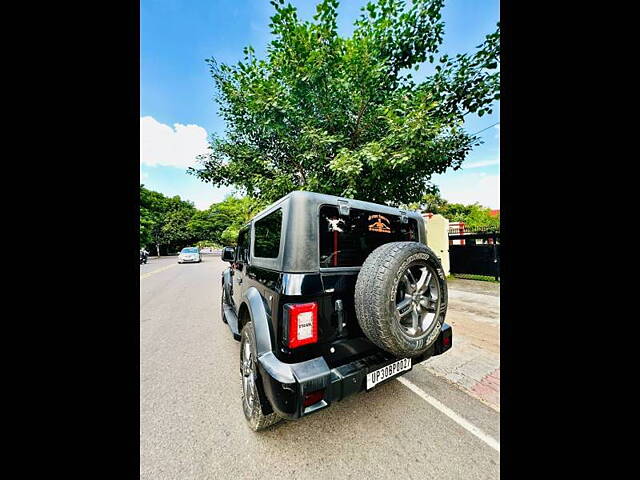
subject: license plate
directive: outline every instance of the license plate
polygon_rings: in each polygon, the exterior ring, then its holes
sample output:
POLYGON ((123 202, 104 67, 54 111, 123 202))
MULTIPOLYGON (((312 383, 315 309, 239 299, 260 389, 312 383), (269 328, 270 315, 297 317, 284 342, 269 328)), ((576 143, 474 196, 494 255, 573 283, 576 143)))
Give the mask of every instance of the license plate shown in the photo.
POLYGON ((412 366, 411 358, 406 358, 399 360, 367 374, 367 385, 366 389, 369 390, 378 384, 399 374, 405 371, 411 370, 412 366))

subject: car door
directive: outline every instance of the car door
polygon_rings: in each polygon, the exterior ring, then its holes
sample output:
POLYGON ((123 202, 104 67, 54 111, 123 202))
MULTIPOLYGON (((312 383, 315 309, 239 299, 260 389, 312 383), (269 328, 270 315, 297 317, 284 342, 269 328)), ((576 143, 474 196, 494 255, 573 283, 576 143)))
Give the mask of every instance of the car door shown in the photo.
POLYGON ((246 276, 249 261, 250 247, 249 249, 251 233, 250 226, 249 225, 242 228, 239 233, 235 261, 233 265, 233 278, 232 276, 233 286, 232 298, 236 308, 240 305, 244 288, 244 283, 246 276))

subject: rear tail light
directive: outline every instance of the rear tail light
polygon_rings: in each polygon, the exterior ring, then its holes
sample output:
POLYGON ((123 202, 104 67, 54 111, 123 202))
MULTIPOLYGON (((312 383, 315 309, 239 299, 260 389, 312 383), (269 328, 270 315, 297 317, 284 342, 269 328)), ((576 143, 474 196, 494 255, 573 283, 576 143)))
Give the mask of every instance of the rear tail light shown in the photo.
POLYGON ((316 343, 318 339, 317 304, 314 301, 313 303, 297 304, 289 304, 285 305, 285 324, 287 327, 286 340, 289 348, 296 348, 307 344, 316 343))

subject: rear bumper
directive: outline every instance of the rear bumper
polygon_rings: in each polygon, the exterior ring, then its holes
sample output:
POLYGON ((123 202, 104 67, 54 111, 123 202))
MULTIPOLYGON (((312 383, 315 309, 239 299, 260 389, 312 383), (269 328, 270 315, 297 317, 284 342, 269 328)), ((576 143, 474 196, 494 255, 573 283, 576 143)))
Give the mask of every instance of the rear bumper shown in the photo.
MULTIPOLYGON (((288 419, 296 419, 327 407, 333 403, 353 394, 366 390, 366 374, 398 360, 394 355, 381 351, 375 354, 335 368, 329 368, 323 357, 295 364, 289 364, 279 361, 272 352, 262 356, 257 361, 262 382, 258 382, 261 395, 265 396, 276 414, 288 419), (313 405, 304 406, 304 395, 324 389, 324 397, 313 405)), ((433 356, 441 354, 450 349, 452 344, 452 328, 444 322, 438 338, 432 347, 424 353, 412 358, 412 366, 433 356)), ((398 376, 394 376, 383 383, 398 376)))

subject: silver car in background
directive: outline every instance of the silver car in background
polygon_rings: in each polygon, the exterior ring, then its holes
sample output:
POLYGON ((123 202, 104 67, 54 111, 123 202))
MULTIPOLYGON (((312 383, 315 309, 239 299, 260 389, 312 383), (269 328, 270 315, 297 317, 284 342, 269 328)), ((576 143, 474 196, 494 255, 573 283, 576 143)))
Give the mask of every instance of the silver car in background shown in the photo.
POLYGON ((187 263, 201 263, 201 257, 199 249, 196 247, 186 247, 179 253, 178 260, 178 264, 187 263))

